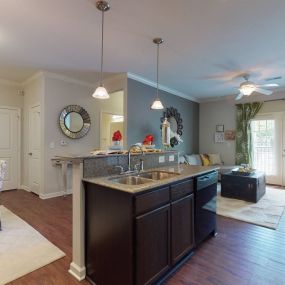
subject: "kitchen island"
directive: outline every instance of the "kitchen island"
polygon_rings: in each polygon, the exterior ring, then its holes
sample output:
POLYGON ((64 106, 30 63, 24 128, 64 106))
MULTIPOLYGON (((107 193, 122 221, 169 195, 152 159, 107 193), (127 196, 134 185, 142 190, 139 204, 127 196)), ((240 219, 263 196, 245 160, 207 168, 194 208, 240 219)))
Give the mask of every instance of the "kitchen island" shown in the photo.
MULTIPOLYGON (((171 274, 192 255, 195 247, 195 221, 195 216, 199 215, 199 211, 195 211, 196 196, 195 189, 199 177, 206 177, 212 174, 214 178, 211 182, 216 193, 216 167, 209 167, 182 165, 173 165, 165 167, 155 168, 139 174, 90 178, 83 179, 85 192, 85 243, 86 255, 85 260, 87 277, 92 283, 105 285, 114 284, 135 285, 160 283, 171 274)), ((215 234, 215 222, 210 231, 205 234, 215 234)))

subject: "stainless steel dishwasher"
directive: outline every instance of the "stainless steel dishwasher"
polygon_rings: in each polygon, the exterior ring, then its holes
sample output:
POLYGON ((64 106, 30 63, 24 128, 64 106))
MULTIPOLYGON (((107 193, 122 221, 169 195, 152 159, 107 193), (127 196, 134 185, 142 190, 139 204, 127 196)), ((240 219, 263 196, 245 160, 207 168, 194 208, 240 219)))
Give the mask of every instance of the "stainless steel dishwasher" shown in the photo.
POLYGON ((195 240, 196 246, 200 244, 203 240, 211 234, 216 236, 216 205, 217 187, 218 175, 217 170, 197 177, 195 179, 195 240))

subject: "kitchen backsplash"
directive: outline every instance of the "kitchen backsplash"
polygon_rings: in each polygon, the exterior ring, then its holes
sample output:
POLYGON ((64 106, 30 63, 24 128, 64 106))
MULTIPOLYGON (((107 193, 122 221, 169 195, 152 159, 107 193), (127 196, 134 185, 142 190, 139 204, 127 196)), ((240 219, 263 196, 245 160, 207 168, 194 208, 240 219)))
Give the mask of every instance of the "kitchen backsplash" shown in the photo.
MULTIPOLYGON (((120 174, 120 169, 114 166, 121 165, 126 171, 128 167, 128 155, 124 154, 119 154, 121 155, 98 156, 90 158, 84 159, 84 167, 83 165, 84 172, 83 176, 86 178, 105 176, 116 174, 120 174)), ((174 151, 166 151, 168 152, 156 153, 147 153, 143 156, 140 154, 131 154, 131 166, 133 170, 135 164, 139 163, 140 159, 142 158, 144 162, 144 169, 147 169, 172 165, 178 165, 178 152, 174 151)))

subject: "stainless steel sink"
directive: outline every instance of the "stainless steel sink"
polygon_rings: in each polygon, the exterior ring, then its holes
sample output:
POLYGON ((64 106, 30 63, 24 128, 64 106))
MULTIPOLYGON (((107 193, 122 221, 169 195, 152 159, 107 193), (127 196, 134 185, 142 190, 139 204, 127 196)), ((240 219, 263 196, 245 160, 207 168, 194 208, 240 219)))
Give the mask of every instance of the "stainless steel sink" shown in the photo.
POLYGON ((138 185, 152 182, 152 180, 140 177, 141 176, 126 176, 124 177, 119 177, 110 179, 110 181, 117 183, 129 185, 138 185))
POLYGON ((163 171, 149 171, 147 172, 146 172, 139 174, 139 177, 155 180, 161 180, 170 178, 175 176, 180 175, 179 173, 163 171))

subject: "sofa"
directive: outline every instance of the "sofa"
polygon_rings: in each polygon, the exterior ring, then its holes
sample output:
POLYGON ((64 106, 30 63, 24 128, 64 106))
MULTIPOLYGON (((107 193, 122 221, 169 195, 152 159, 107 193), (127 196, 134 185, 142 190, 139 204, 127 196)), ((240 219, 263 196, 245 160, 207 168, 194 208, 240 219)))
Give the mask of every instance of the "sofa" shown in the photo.
POLYGON ((210 166, 218 166, 219 168, 218 172, 219 174, 219 181, 222 173, 223 174, 229 172, 233 169, 239 166, 234 165, 225 165, 221 158, 220 154, 183 154, 185 155, 179 157, 179 162, 182 163, 191 165, 210 166))

